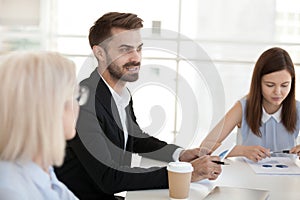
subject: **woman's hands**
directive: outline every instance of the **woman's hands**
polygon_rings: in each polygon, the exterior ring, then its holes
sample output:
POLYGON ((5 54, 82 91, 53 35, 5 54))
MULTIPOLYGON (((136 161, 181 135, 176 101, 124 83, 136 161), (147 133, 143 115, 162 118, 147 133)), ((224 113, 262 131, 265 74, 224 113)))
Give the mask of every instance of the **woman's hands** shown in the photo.
MULTIPOLYGON (((294 147, 290 150, 290 153, 295 154, 297 154, 297 156, 300 156, 300 145, 298 145, 294 147)), ((299 158, 300 160, 300 157, 299 158)))
MULTIPOLYGON (((265 148, 261 146, 247 146, 237 145, 228 156, 228 157, 237 156, 243 156, 255 162, 257 162, 267 157, 270 157, 270 150, 265 148)), ((300 148, 299 146, 299 150, 300 152, 300 148)))

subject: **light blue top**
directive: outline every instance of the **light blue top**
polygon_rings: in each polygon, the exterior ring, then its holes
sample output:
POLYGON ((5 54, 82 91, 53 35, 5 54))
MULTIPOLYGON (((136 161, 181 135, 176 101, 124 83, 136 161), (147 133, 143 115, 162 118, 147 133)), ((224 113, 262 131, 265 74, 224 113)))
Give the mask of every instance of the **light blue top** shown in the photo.
POLYGON ((58 180, 54 172, 52 167, 49 168, 49 175, 44 170, 36 164, 32 162, 20 163, 22 162, 14 162, 0 161, 0 199, 3 200, 77 200, 74 194, 62 183, 58 180))
POLYGON ((280 151, 286 149, 290 149, 296 145, 296 140, 298 136, 300 127, 300 102, 296 101, 297 116, 296 129, 292 134, 288 132, 282 123, 280 118, 281 114, 281 109, 276 114, 265 116, 268 115, 264 113, 262 119, 262 125, 259 129, 262 135, 261 137, 255 135, 251 130, 246 121, 246 99, 244 98, 240 100, 242 107, 242 121, 240 130, 238 131, 242 137, 242 145, 250 146, 253 145, 259 145, 264 147, 270 149, 270 151, 280 151))

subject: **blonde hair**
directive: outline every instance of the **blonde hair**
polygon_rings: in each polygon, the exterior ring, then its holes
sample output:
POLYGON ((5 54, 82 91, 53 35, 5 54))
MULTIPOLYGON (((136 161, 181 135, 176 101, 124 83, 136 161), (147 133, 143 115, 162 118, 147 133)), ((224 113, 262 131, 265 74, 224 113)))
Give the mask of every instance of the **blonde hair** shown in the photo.
POLYGON ((43 165, 61 165, 64 157, 65 141, 63 123, 63 114, 66 101, 70 100, 76 83, 76 77, 75 64, 71 61, 57 53, 51 52, 15 52, 0 60, 0 81, 1 79, 0 94, 1 99, 0 108, 0 159, 9 161, 22 160, 31 160, 38 155, 42 158, 43 165))

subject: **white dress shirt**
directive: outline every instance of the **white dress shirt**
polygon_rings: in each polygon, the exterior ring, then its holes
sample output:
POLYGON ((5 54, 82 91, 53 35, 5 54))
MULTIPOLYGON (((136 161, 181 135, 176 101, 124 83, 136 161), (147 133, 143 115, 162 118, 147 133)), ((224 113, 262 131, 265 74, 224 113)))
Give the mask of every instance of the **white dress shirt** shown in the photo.
MULTIPOLYGON (((129 104, 131 96, 127 88, 123 88, 121 94, 119 94, 107 83, 103 77, 99 74, 102 79, 109 89, 111 93, 113 98, 116 103, 120 118, 124 135, 124 151, 126 148, 126 146, 128 138, 128 132, 126 124, 127 118, 125 109, 129 104)), ((176 149, 172 156, 172 157, 174 161, 178 161, 179 159, 180 153, 185 149, 181 148, 177 148, 179 149, 176 149)))
POLYGON ((126 124, 127 120, 126 112, 125 109, 129 104, 130 100, 130 96, 129 91, 125 88, 124 87, 120 95, 106 82, 104 78, 100 75, 102 79, 109 89, 116 104, 119 114, 121 122, 122 127, 119 127, 123 130, 124 136, 124 151, 126 148, 126 146, 128 138, 128 132, 126 124))

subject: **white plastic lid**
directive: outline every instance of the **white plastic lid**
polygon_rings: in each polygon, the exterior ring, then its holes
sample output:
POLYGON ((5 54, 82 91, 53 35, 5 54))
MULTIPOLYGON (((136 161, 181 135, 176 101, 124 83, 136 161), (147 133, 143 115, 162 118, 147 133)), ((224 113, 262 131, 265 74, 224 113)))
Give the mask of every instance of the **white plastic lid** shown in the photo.
POLYGON ((168 172, 169 171, 182 173, 186 173, 191 172, 193 171, 193 167, 192 167, 191 163, 185 162, 170 162, 167 167, 168 172))

